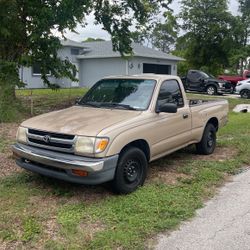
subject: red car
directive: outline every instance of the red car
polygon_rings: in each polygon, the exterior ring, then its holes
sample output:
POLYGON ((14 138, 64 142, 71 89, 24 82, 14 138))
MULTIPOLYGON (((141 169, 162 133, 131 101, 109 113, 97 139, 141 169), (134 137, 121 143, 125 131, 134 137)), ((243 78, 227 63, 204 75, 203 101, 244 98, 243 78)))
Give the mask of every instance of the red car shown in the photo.
POLYGON ((227 81, 232 83, 235 89, 236 84, 237 86, 238 81, 246 80, 246 79, 250 78, 250 70, 244 70, 243 74, 242 76, 232 75, 219 75, 218 78, 219 79, 227 81))

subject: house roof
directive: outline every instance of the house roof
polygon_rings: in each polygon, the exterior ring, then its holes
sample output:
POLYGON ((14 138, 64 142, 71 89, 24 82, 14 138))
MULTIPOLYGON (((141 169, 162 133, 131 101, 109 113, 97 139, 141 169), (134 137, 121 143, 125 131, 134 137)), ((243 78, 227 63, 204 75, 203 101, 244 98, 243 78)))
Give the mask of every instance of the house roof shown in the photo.
POLYGON ((85 46, 83 43, 74 41, 69 39, 62 39, 61 41, 61 45, 67 47, 75 47, 84 48, 85 46))
MULTIPOLYGON (((79 47, 84 48, 83 53, 83 54, 77 56, 78 59, 102 58, 108 58, 121 57, 120 53, 116 51, 113 51, 112 41, 107 41, 85 42, 81 42, 83 43, 73 41, 71 40, 63 40, 62 45, 65 46, 79 47)), ((132 43, 131 45, 133 50, 134 56, 141 57, 153 58, 158 59, 165 59, 175 61, 181 61, 185 59, 169 54, 168 54, 158 50, 146 47, 137 43, 132 43)))

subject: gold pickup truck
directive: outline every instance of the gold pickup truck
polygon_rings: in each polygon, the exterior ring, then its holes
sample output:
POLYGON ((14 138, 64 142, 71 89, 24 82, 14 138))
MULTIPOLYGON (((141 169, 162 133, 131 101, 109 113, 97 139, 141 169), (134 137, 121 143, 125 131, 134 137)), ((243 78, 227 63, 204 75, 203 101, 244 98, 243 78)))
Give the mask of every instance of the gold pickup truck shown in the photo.
POLYGON ((76 183, 87 184, 98 184, 110 181, 115 192, 120 193, 130 193, 143 184, 147 174, 148 163, 191 144, 195 144, 199 154, 212 154, 216 145, 216 133, 218 129, 226 124, 228 112, 228 102, 224 100, 209 101, 201 100, 188 100, 181 81, 179 77, 168 75, 145 75, 107 77, 99 81, 72 107, 38 116, 23 122, 17 131, 17 143, 12 147, 17 165, 23 168, 40 174, 76 183))

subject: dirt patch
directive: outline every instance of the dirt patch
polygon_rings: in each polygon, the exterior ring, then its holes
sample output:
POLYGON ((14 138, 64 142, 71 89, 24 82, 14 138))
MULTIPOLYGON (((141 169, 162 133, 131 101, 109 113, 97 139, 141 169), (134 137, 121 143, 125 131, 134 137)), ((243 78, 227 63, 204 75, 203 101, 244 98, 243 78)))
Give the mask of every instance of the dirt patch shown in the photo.
POLYGON ((73 193, 72 197, 68 200, 73 203, 78 202, 83 202, 87 204, 91 204, 101 200, 103 200, 115 194, 113 192, 112 194, 111 186, 109 183, 105 183, 105 184, 94 186, 80 185, 76 186, 74 185, 73 189, 73 193))
POLYGON ((96 233, 102 231, 106 228, 104 224, 99 221, 95 221, 97 222, 89 222, 81 223, 79 226, 80 230, 84 236, 84 239, 87 241, 92 241, 96 233))
POLYGON ((0 178, 3 177, 11 175, 15 172, 20 172, 23 170, 16 166, 15 160, 12 158, 12 154, 10 153, 0 153, 0 178))
POLYGON ((222 162, 227 160, 232 159, 237 155, 238 151, 237 149, 229 147, 216 147, 216 148, 213 154, 211 155, 194 155, 190 158, 192 158, 192 160, 216 161, 222 162))
POLYGON ((18 124, 16 123, 0 123, 0 138, 3 138, 11 140, 15 140, 16 132, 17 132, 18 124))
POLYGON ((4 146, 2 152, 0 152, 0 178, 6 176, 14 174, 12 173, 21 171, 21 169, 20 168, 16 166, 14 159, 12 157, 11 144, 14 143, 17 129, 19 124, 15 123, 0 123, 0 137, 4 142, 4 146))
POLYGON ((217 147, 212 155, 200 155, 196 154, 195 146, 190 146, 165 157, 150 164, 147 182, 163 182, 170 185, 174 185, 181 179, 188 179, 193 178, 187 174, 181 173, 180 169, 190 160, 195 161, 217 161, 222 162, 227 160, 232 159, 236 156, 238 152, 235 148, 221 147, 217 147))
POLYGON ((5 242, 0 242, 0 250, 12 250, 21 249, 25 249, 23 248, 24 246, 22 241, 20 241, 8 242, 4 241, 5 242))

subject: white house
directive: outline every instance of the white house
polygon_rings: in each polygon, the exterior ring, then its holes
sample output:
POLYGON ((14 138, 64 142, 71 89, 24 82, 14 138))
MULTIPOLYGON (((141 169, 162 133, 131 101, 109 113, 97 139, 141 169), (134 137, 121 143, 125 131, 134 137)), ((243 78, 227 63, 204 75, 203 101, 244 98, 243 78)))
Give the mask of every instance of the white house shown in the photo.
MULTIPOLYGON (((168 74, 177 75, 177 62, 184 59, 150 48, 148 48, 136 43, 132 43, 133 53, 133 57, 127 60, 122 58, 118 52, 113 52, 111 41, 85 42, 81 43, 70 40, 62 40, 63 47, 58 51, 58 55, 62 58, 67 58, 75 65, 78 70, 77 77, 80 82, 73 82, 68 79, 57 79, 49 76, 50 81, 59 85, 62 87, 90 87, 97 81, 105 76, 112 75, 129 75, 145 73, 168 74)), ((40 70, 38 65, 29 68, 23 67, 20 70, 20 79, 26 84, 26 88, 43 88, 45 87, 41 79, 40 70)))

